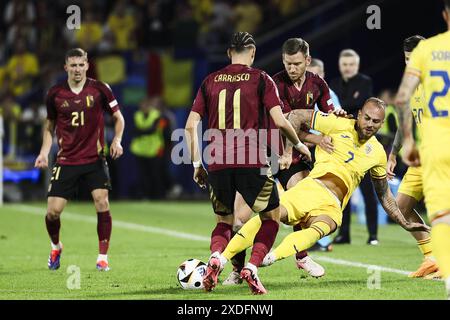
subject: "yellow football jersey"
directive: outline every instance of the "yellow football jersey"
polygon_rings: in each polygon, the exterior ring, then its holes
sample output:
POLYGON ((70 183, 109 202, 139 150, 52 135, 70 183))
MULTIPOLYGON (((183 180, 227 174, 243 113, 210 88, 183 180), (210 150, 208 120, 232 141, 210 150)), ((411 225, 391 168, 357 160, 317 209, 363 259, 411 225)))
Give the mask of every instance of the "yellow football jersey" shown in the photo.
POLYGON ((308 176, 312 178, 318 178, 328 173, 334 174, 341 179, 347 187, 348 191, 343 200, 342 209, 346 206, 351 195, 357 187, 364 176, 369 169, 372 177, 381 179, 386 177, 386 171, 387 159, 385 151, 383 147, 374 136, 362 144, 359 140, 355 126, 356 120, 338 117, 333 114, 328 114, 316 111, 313 115, 311 124, 311 128, 331 137, 335 148, 334 152, 330 154, 318 147, 315 152, 316 160, 314 168, 308 176))
POLYGON ((412 52, 406 71, 419 77, 425 93, 425 111, 424 109, 421 128, 422 134, 422 146, 431 145, 442 145, 443 139, 450 142, 450 36, 450 31, 443 33, 419 42, 418 46, 412 52))
POLYGON ((450 133, 450 31, 443 33, 419 42, 418 46, 412 52, 409 63, 405 72, 418 76, 425 92, 425 108, 421 125, 421 131, 422 141, 419 149, 422 168, 423 188, 428 215, 431 221, 450 208, 450 198, 448 194, 450 187, 450 133))

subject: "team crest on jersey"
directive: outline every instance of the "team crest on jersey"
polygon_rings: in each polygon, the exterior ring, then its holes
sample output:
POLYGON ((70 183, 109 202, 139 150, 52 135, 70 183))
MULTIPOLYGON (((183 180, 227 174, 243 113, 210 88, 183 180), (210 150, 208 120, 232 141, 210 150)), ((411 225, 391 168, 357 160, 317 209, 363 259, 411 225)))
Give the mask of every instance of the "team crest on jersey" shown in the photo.
POLYGON ((61 105, 60 107, 63 108, 69 107, 69 104, 67 100, 64 100, 64 101, 61 105))
POLYGON ((371 144, 367 144, 365 148, 365 153, 368 154, 372 151, 372 147, 371 144))
POLYGON ((309 91, 308 90, 306 97, 306 105, 308 106, 312 106, 314 100, 312 99, 314 99, 313 92, 309 91))
POLYGON ((94 104, 94 99, 93 95, 88 95, 86 98, 86 103, 87 107, 92 107, 94 104))

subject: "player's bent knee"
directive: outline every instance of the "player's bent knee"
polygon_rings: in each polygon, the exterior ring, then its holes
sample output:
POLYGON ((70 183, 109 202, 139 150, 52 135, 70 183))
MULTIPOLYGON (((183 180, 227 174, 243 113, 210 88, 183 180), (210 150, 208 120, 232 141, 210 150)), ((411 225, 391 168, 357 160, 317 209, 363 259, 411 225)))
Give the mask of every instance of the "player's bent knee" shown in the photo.
POLYGON ((310 221, 309 227, 311 227, 315 225, 322 230, 324 234, 322 237, 331 234, 337 229, 337 225, 335 221, 330 217, 326 215, 321 215, 316 217, 315 217, 310 221))

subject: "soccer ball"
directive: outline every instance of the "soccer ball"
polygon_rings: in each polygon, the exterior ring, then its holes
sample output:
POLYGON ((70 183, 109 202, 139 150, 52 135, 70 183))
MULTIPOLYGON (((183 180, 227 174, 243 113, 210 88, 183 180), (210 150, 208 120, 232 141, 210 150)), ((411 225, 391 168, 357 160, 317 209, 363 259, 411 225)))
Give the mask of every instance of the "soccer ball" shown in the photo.
POLYGON ((203 276, 206 272, 206 264, 198 259, 188 259, 182 263, 179 267, 177 271, 177 279, 180 285, 184 289, 200 289, 204 288, 202 280, 203 276))

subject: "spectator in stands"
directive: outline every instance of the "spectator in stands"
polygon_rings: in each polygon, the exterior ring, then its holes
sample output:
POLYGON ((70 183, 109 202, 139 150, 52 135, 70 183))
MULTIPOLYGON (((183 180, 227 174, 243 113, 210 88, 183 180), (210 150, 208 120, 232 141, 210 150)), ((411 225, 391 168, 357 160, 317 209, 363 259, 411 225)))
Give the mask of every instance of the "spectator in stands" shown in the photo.
POLYGON ((3 151, 6 156, 5 161, 10 161, 14 160, 17 152, 18 132, 18 123, 20 119, 21 115, 21 106, 14 100, 14 96, 10 93, 6 93, 0 100, 0 111, 3 118, 4 124, 4 146, 3 151))
MULTIPOLYGON (((359 72, 360 58, 356 51, 350 49, 346 49, 341 51, 339 59, 339 69, 342 76, 331 81, 330 86, 336 93, 341 103, 342 108, 349 114, 351 114, 356 118, 359 111, 366 100, 373 95, 372 81, 370 77, 359 72)), ((378 213, 376 196, 369 175, 366 174, 359 185, 365 202, 365 206, 366 220, 369 236, 367 243, 371 245, 378 245, 377 233, 378 229, 378 213)), ((343 211, 343 217, 342 224, 337 235, 333 242, 337 244, 350 243, 350 221, 351 201, 343 211)))
POLYGON ((47 116, 46 105, 35 102, 31 102, 29 107, 24 110, 21 116, 19 128, 19 142, 20 148, 23 154, 28 155, 32 155, 39 154, 40 150, 41 138, 43 125, 47 116))
POLYGON ((10 0, 6 6, 3 15, 4 24, 5 23, 9 25, 16 21, 20 18, 24 18, 26 22, 31 23, 35 21, 36 15, 36 10, 33 1, 23 0, 10 0))
POLYGON ((87 11, 83 16, 83 20, 82 20, 80 29, 76 30, 75 35, 75 40, 78 46, 82 48, 87 51, 91 51, 96 49, 102 39, 103 35, 103 29, 101 23, 96 19, 95 14, 91 11, 87 11))
POLYGON ((107 29, 112 33, 114 40, 114 49, 123 51, 135 49, 137 44, 135 34, 135 30, 137 26, 137 21, 135 13, 132 7, 128 5, 127 0, 119 0, 116 4, 113 10, 109 16, 107 22, 107 29))
MULTIPOLYGON (((233 22, 233 15, 234 17, 233 9, 227 1, 223 0, 219 0, 214 2, 210 18, 208 31, 205 36, 202 40, 202 46, 208 49, 214 50, 216 48, 210 48, 213 46, 219 46, 227 44, 234 30, 230 27, 233 22)), ((224 50, 221 47, 220 50, 224 50)))
POLYGON ((235 30, 239 32, 239 31, 243 31, 248 32, 252 34, 255 34, 261 23, 263 17, 262 10, 258 3, 257 3, 252 0, 245 0, 240 2, 234 7, 235 23, 235 30))
POLYGON ((140 35, 140 45, 147 48, 155 48, 168 46, 171 42, 171 36, 169 32, 169 23, 172 19, 173 11, 173 4, 154 0, 147 2, 146 9, 146 15, 144 12, 141 28, 137 31, 141 31, 140 35))
POLYGON ((26 43, 23 37, 15 40, 16 41, 13 55, 9 59, 6 66, 6 77, 9 84, 9 88, 14 96, 17 97, 23 98, 32 91, 34 81, 38 75, 39 71, 39 64, 37 56, 33 53, 28 51, 26 47, 26 43))

